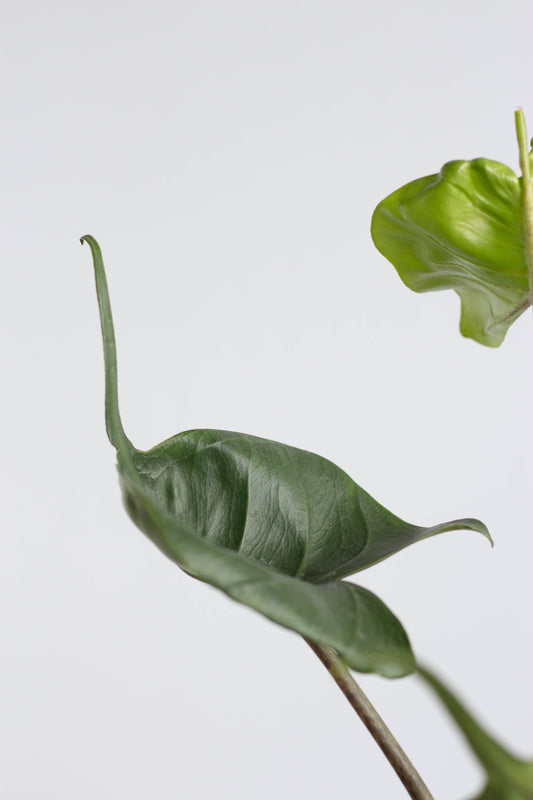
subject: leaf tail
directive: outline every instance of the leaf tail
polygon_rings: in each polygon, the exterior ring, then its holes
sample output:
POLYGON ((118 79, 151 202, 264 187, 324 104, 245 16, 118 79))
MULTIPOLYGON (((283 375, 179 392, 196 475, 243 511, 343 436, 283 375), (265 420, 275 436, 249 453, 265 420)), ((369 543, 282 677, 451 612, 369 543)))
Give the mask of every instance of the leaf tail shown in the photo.
POLYGON ((105 369, 105 414, 107 435, 112 445, 121 453, 130 453, 134 451, 134 447, 126 435, 121 420, 118 399, 117 368, 116 346, 112 314, 106 277, 101 250, 97 241, 90 235, 84 235, 80 241, 89 245, 92 253, 103 341, 105 369))
POLYGON ((486 525, 478 519, 472 518, 466 518, 455 520, 427 528, 425 536, 423 538, 437 534, 457 530, 471 530, 482 534, 489 542, 492 548, 494 546, 494 542, 490 533, 486 525))

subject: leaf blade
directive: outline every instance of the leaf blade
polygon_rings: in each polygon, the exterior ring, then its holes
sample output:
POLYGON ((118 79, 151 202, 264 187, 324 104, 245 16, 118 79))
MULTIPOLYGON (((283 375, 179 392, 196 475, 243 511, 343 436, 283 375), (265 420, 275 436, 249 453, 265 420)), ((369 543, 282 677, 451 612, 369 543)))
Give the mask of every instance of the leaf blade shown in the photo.
POLYGON ((286 573, 313 582, 336 580, 363 570, 413 544, 436 534, 457 529, 469 529, 479 532, 492 541, 484 523, 474 519, 457 520, 426 528, 409 524, 388 511, 337 466, 321 456, 280 443, 241 433, 212 430, 194 430, 182 433, 146 452, 135 451, 134 462, 141 481, 158 506, 183 519, 202 536, 213 538, 228 547, 237 546, 245 555, 286 573), (232 515, 224 515, 224 510, 232 510, 232 515), (198 501, 203 495, 207 502, 198 501))
POLYGON ((235 600, 248 606, 275 622, 319 643, 334 647, 352 668, 364 672, 375 672, 386 677, 400 677, 414 671, 414 657, 405 631, 397 619, 381 600, 364 588, 344 582, 332 582, 319 585, 296 579, 268 568, 214 542, 200 538, 184 524, 161 511, 138 483, 123 475, 121 481, 125 506, 134 523, 175 563, 192 576, 216 587, 235 600))
POLYGON ((483 728, 454 694, 428 667, 418 665, 417 673, 436 694, 458 726, 460 730, 487 776, 487 783, 482 793, 474 800, 533 800, 533 760, 525 760, 515 757, 489 734, 483 728))
POLYGON ((485 345, 496 347, 502 342, 509 327, 530 304, 528 270, 524 247, 521 188, 519 179, 512 170, 499 162, 480 158, 470 161, 455 161, 445 164, 440 173, 412 181, 394 192, 379 203, 373 214, 371 232, 375 246, 394 266, 403 282, 415 292, 455 289, 461 300, 460 333, 485 345))

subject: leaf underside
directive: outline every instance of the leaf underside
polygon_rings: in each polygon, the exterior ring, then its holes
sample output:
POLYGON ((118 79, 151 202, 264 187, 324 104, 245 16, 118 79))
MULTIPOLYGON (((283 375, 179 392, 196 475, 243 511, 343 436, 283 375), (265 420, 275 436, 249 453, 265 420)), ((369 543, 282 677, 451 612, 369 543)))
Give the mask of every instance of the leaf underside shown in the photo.
POLYGON ((401 279, 408 287, 417 292, 454 289, 461 299, 460 331, 463 335, 485 345, 495 347, 501 344, 510 326, 530 304, 528 270, 524 245, 524 229, 521 181, 510 168, 498 162, 480 158, 470 161, 453 161, 445 164, 439 174, 424 177, 409 183, 391 194, 378 205, 372 218, 371 233, 376 247, 395 267, 401 279))
POLYGON ((418 666, 418 673, 437 695, 458 726, 483 769, 486 775, 486 784, 481 794, 472 800, 533 800, 533 760, 520 759, 511 754, 486 732, 454 695, 431 670, 425 667, 418 666))
POLYGON ((106 422, 109 439, 116 448, 124 502, 131 519, 171 559, 187 573, 218 588, 272 620, 316 642, 333 647, 353 669, 396 677, 412 672, 416 664, 407 637, 399 621, 375 594, 339 579, 363 569, 424 538, 453 529, 473 529, 490 538, 484 524, 474 519, 458 520, 429 528, 410 525, 391 514, 355 483, 346 473, 324 458, 296 448, 244 434, 212 430, 196 430, 179 434, 146 452, 136 450, 124 433, 118 410, 115 345, 106 280, 99 246, 92 237, 84 237, 92 249, 103 333, 106 371, 106 422))

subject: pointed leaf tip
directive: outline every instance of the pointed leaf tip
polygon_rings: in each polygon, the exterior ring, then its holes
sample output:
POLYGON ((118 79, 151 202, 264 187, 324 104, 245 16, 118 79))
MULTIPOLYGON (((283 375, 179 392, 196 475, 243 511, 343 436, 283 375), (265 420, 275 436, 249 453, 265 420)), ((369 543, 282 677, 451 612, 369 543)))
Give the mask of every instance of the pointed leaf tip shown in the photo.
POLYGON ((101 249, 95 237, 89 234, 86 234, 80 237, 80 242, 82 246, 85 243, 87 243, 93 251, 98 253, 102 258, 101 249))
POLYGON ((486 525, 481 521, 477 519, 465 519, 460 521, 465 529, 471 530, 475 531, 479 533, 489 541, 491 547, 494 547, 494 541, 486 525))
POLYGON ((465 523, 468 523, 463 526, 468 530, 471 530, 480 533, 489 543, 492 549, 494 546, 494 541, 487 527, 484 523, 479 520, 475 519, 470 519, 462 521, 465 523))

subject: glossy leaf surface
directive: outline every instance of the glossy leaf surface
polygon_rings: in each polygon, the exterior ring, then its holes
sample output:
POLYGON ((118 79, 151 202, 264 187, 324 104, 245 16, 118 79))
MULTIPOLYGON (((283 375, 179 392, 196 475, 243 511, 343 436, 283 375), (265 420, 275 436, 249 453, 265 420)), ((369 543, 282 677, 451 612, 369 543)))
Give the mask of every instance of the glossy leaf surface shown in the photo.
POLYGON ((510 168, 499 162, 479 158, 471 161, 453 161, 445 164, 439 174, 424 177, 409 183, 391 194, 378 205, 373 216, 371 230, 375 246, 395 267, 402 281, 415 292, 454 289, 461 299, 460 329, 462 334, 488 346, 498 346, 503 340, 509 327, 530 304, 530 295, 522 178, 518 178, 510 168))
POLYGON ((533 760, 521 760, 512 755, 487 733, 471 715, 453 693, 428 669, 419 667, 417 672, 435 692, 459 727, 476 757, 486 773, 486 785, 481 794, 472 800, 533 800, 533 760))
POLYGON ((106 423, 109 439, 116 448, 125 505, 132 519, 165 554, 192 576, 213 585, 276 622, 322 644, 333 646, 350 666, 361 671, 374 671, 392 678, 413 671, 414 660, 406 634, 397 619, 376 596, 339 578, 363 569, 420 540, 444 531, 468 527, 489 537, 484 525, 475 519, 459 520, 427 528, 410 525, 387 511, 332 462, 311 453, 249 435, 212 430, 198 430, 182 433, 145 452, 135 449, 124 432, 118 409, 115 340, 101 251, 93 237, 86 237, 93 255, 104 342, 106 377, 106 423))

